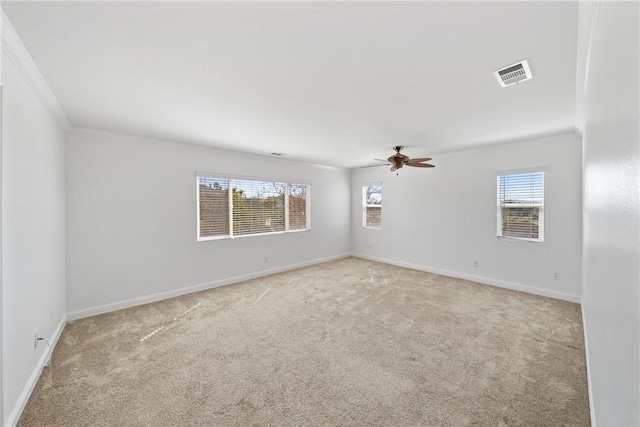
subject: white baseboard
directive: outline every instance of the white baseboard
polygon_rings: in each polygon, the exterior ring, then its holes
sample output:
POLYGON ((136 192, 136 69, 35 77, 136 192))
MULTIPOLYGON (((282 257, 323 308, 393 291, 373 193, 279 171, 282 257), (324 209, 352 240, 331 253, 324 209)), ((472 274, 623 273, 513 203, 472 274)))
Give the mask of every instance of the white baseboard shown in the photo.
POLYGON ((214 288, 240 282, 274 274, 343 258, 351 256, 347 253, 313 260, 247 274, 223 279, 169 291, 102 305, 85 309, 74 311, 66 314, 68 321, 74 320, 114 311, 171 298, 191 293, 214 288))
POLYGON ((581 296, 566 293, 549 290, 521 284, 499 280, 452 271, 399 261, 382 258, 361 254, 353 253, 352 256, 369 260, 427 272, 446 276, 468 280, 479 283, 523 292, 552 298, 575 303, 581 303, 581 296))
MULTIPOLYGON (((28 401, 39 379, 44 368, 48 363, 55 347, 59 339, 66 324, 66 316, 63 316, 61 320, 53 334, 49 339, 51 345, 43 352, 17 401, 15 406, 9 415, 5 426, 13 427, 17 424, 28 401)), ((46 343, 42 342, 42 345, 47 345, 46 343)))
POLYGON ((581 309, 583 328, 586 361, 587 379, 588 390, 591 426, 594 427, 596 426, 595 410, 593 398, 592 387, 591 371, 590 366, 589 348, 588 341, 587 324, 585 316, 584 306, 581 304, 581 309))

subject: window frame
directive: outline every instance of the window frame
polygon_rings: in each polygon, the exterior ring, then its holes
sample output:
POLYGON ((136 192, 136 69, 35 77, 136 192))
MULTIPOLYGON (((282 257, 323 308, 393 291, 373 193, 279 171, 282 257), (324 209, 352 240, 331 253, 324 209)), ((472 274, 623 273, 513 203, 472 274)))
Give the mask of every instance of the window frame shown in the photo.
MULTIPOLYGON (((497 238, 501 240, 522 241, 536 243, 544 243, 545 237, 545 217, 544 219, 545 203, 546 168, 534 168, 536 169, 514 170, 498 172, 496 176, 497 190, 497 204, 496 227, 497 238), (541 175, 541 203, 507 203, 503 199, 501 182, 501 178, 513 175, 541 175), (503 235, 503 208, 510 208, 537 208, 538 220, 538 237, 526 237, 503 235)), ((534 197, 533 189, 528 197, 534 197)))
POLYGON ((232 175, 203 172, 196 172, 195 180, 196 200, 196 238, 198 242, 233 239, 250 237, 276 235, 280 234, 304 232, 311 230, 310 200, 311 186, 309 181, 305 180, 290 180, 232 175), (280 183, 285 184, 284 197, 284 230, 278 231, 259 233, 243 234, 235 235, 233 228, 233 180, 280 183), (229 234, 209 236, 201 236, 200 199, 200 178, 208 178, 227 181, 228 201, 228 209, 227 216, 229 223, 229 234), (302 185, 306 185, 305 196, 305 229, 289 229, 289 210, 290 212, 289 201, 291 184, 302 185))
POLYGON ((382 209, 383 205, 382 200, 382 182, 372 182, 368 183, 364 183, 361 185, 362 199, 361 203, 362 209, 362 217, 361 224, 362 228, 374 230, 378 230, 382 229, 382 209), (367 225, 367 209, 371 207, 380 207, 380 226, 378 227, 367 225), (367 195, 367 189, 372 186, 376 186, 380 187, 380 204, 368 204, 367 195))

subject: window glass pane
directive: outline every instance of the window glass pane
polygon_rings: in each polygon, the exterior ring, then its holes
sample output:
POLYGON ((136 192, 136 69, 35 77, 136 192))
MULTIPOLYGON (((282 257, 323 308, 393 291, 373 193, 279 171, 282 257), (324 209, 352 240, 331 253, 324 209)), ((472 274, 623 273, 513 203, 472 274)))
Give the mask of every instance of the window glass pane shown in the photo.
POLYGON ((293 183, 290 184, 289 197, 289 230, 303 230, 307 228, 306 221, 307 190, 307 184, 299 184, 293 183))
POLYGON ((364 186, 363 189, 364 216, 363 221, 365 227, 372 228, 381 228, 382 204, 382 186, 381 185, 372 185, 364 186))
POLYGON ((199 207, 199 237, 208 237, 229 235, 229 207, 228 180, 224 178, 202 177, 198 177, 199 207))
POLYGON ((502 237, 509 237, 539 239, 539 208, 535 207, 502 207, 502 237))
POLYGON ((284 212, 285 183, 265 181, 242 180, 234 179, 232 183, 233 199, 233 235, 259 234, 285 230, 284 212))
POLYGON ((525 174, 504 175, 499 177, 500 187, 499 202, 503 205, 537 205, 541 206, 543 202, 543 173, 531 173, 525 174))
POLYGON ((498 236, 540 241, 543 239, 544 173, 535 173, 504 175, 498 177, 498 236))
POLYGON ((305 230, 309 229, 309 185, 305 184, 246 179, 235 179, 206 176, 197 176, 198 193, 198 240, 209 240, 209 238, 253 235, 278 232, 305 230))

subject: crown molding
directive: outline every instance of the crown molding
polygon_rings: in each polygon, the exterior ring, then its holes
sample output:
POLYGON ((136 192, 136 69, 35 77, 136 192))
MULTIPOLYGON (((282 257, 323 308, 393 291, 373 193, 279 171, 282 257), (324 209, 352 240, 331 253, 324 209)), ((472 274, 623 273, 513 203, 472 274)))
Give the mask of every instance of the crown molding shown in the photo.
POLYGON ((70 123, 53 93, 24 45, 3 10, 1 12, 1 29, 2 35, 1 39, 2 51, 14 66, 48 111, 61 127, 66 131, 70 128, 70 123))

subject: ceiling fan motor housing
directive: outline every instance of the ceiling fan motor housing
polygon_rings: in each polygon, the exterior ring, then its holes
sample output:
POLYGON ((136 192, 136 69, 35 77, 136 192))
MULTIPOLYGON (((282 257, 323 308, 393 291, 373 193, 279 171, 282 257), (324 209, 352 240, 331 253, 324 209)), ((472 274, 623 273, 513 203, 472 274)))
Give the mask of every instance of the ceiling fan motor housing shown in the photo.
POLYGON ((396 169, 402 168, 402 167, 409 159, 408 157, 402 154, 399 153, 392 156, 387 159, 396 169))

